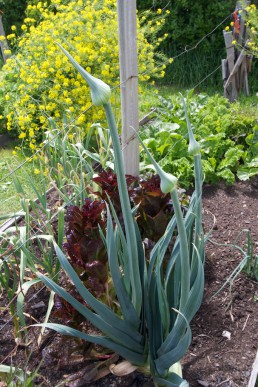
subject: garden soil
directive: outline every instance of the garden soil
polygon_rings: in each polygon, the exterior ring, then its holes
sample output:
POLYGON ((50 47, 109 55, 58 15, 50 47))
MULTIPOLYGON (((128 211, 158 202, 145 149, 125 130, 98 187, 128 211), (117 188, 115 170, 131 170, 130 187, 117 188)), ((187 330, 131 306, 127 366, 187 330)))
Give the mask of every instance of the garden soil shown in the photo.
MULTIPOLYGON (((251 233, 254 244, 254 251, 258 255, 258 180, 246 183, 240 182, 230 187, 223 184, 216 186, 205 186, 203 196, 203 216, 206 233, 211 231, 210 239, 207 243, 206 252, 205 275, 205 293, 203 302, 201 307, 191 324, 193 337, 192 344, 182 362, 184 377, 189 383, 191 387, 203 386, 210 387, 247 387, 258 347, 258 283, 242 272, 234 279, 233 283, 225 283, 244 257, 234 245, 244 246, 248 229, 251 233)), ((0 308, 0 328, 5 327, 0 332, 0 362, 7 364, 11 361, 22 369, 27 368, 31 370, 40 364, 39 376, 36 380, 36 385, 56 387, 60 385, 70 387, 88 386, 111 387, 149 387, 153 386, 151 380, 136 371, 124 377, 116 377, 109 374, 94 382, 90 381, 92 377, 91 368, 92 362, 87 357, 87 349, 82 354, 78 351, 76 356, 71 356, 71 347, 76 345, 71 339, 63 338, 51 331, 39 349, 35 344, 36 340, 30 332, 30 346, 17 346, 13 337, 13 330, 11 323, 7 324, 9 317, 6 311, 0 308), (64 382, 65 378, 72 375, 77 375, 78 379, 64 382)), ((26 308, 28 315, 32 314, 37 321, 45 314, 48 292, 45 288, 26 308)), ((0 307, 4 306, 5 300, 3 296, 0 300, 0 307)), ((0 387, 7 385, 0 381, 0 387)))

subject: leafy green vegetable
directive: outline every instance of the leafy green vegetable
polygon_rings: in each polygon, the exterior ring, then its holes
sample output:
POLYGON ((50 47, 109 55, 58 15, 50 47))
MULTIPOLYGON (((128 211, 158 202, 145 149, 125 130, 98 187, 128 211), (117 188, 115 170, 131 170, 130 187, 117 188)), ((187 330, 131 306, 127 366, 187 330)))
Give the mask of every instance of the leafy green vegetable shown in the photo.
MULTIPOLYGON (((234 184, 236 176, 241 180, 245 180, 257 174, 257 164, 251 162, 258 157, 258 127, 256 123, 258 116, 255 107, 249 106, 244 107, 237 103, 231 104, 223 97, 216 95, 212 97, 203 94, 194 95, 191 91, 188 96, 188 110, 195 135, 201 147, 203 172, 205 183, 215 183, 222 179, 229 184, 234 184)), ((165 171, 170 172, 180 179, 180 185, 187 187, 193 184, 194 175, 192 165, 192 158, 187 151, 188 137, 185 119, 185 113, 179 97, 175 96, 166 99, 160 97, 155 120, 148 127, 144 127, 141 134, 144 144, 149 149, 165 171)), ((147 156, 142 151, 141 156, 143 165, 147 163, 147 156)))

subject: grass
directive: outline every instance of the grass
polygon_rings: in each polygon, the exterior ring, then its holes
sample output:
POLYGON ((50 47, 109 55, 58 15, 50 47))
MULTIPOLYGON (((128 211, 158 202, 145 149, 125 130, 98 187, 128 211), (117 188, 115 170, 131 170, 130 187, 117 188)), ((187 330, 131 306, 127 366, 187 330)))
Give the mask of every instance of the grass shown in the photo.
POLYGON ((173 95, 177 94, 183 90, 171 85, 164 85, 158 84, 154 86, 152 85, 144 85, 144 87, 142 87, 142 91, 139 95, 139 113, 140 119, 145 115, 149 113, 152 108, 156 106, 159 100, 158 96, 160 95, 166 98, 173 95))
MULTIPOLYGON (((7 149, 0 149, 0 204, 1 202, 0 211, 0 216, 7 213, 12 213, 16 211, 21 209, 20 202, 20 197, 16 189, 12 176, 10 176, 10 172, 14 170, 20 166, 25 160, 25 156, 21 155, 13 155, 13 149, 9 148, 7 149)), ((28 162, 23 166, 18 169, 13 175, 18 178, 21 183, 23 190, 25 191, 28 198, 35 198, 35 194, 32 187, 30 182, 30 178, 33 179, 33 183, 40 188, 40 183, 43 178, 39 175, 35 175, 34 170, 36 166, 35 162, 28 162)))

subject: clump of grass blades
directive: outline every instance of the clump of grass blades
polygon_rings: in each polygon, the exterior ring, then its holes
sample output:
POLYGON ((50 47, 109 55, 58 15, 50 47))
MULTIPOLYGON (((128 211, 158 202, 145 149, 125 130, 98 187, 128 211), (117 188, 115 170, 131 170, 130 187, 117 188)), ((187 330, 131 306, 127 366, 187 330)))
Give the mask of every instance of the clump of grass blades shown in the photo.
MULTIPOLYGON (((18 367, 1 364, 0 365, 0 381, 1 381, 3 385, 10 387, 34 387, 35 383, 35 379, 37 378, 37 384, 38 386, 39 379, 43 379, 39 373, 38 372, 41 365, 41 362, 32 373, 28 369, 28 363, 29 359, 32 355, 32 353, 31 353, 26 361, 26 362, 22 369, 18 367)), ((40 383, 41 386, 44 383, 40 383)))
POLYGON ((232 287, 235 282, 237 277, 243 272, 247 274, 252 280, 258 281, 258 255, 255 255, 254 250, 254 245, 250 230, 246 229, 242 229, 238 235, 234 243, 232 244, 217 243, 210 239, 208 240, 214 245, 227 247, 231 249, 234 249, 238 251, 243 255, 243 259, 240 262, 234 269, 223 284, 215 294, 211 298, 211 299, 218 295, 226 286, 229 286, 229 302, 227 308, 231 305, 232 301, 232 287), (246 235, 247 241, 242 247, 239 242, 244 235, 246 235))
POLYGON ((110 154, 110 142, 109 135, 105 129, 99 124, 92 125, 86 136, 82 135, 81 130, 68 124, 67 119, 64 114, 63 127, 60 131, 53 118, 49 118, 50 126, 49 130, 45 133, 44 141, 44 147, 38 157, 40 161, 41 169, 45 171, 49 177, 50 183, 58 192, 62 200, 66 203, 72 203, 81 206, 88 195, 85 188, 88 182, 93 178, 95 166, 104 165, 109 162, 110 154), (94 140, 99 137, 99 142, 94 140))
MULTIPOLYGON (((24 226, 18 223, 4 231, 0 231, 0 290, 3 290, 8 299, 11 316, 14 326, 14 336, 20 340, 28 341, 27 328, 23 310, 25 302, 25 298, 30 288, 36 285, 40 280, 35 274, 39 267, 51 278, 57 282, 60 268, 59 261, 56 259, 52 242, 54 236, 54 232, 51 226, 51 221, 56 218, 58 231, 57 244, 63 246, 64 228, 64 207, 58 207, 57 212, 52 215, 47 207, 47 195, 46 186, 44 191, 41 195, 31 180, 32 188, 38 197, 37 201, 33 201, 27 198, 27 194, 24 190, 21 182, 18 178, 13 176, 14 182, 17 190, 22 197, 20 201, 22 211, 15 214, 10 214, 6 216, 17 220, 17 217, 24 217, 24 226), (39 231, 35 232, 31 226, 35 221, 35 216, 39 222, 39 231), (35 240, 41 256, 35 250, 35 240)), ((47 322, 53 306, 54 294, 55 293, 51 292, 48 303, 48 307, 45 318, 47 322)), ((39 336, 39 343, 42 335, 39 336)))
MULTIPOLYGON (((170 192, 173 203, 175 214, 169 223, 164 234, 155 245, 147 263, 139 230, 130 206, 118 134, 110 103, 108 86, 90 75, 61 47, 66 56, 90 85, 93 102, 104 106, 114 150, 114 162, 124 222, 124 230, 111 203, 107 204, 107 227, 106 236, 101 235, 108 254, 109 268, 120 307, 119 314, 94 297, 82 283, 59 246, 54 242, 55 250, 61 265, 76 287, 78 291, 89 307, 84 306, 56 283, 42 274, 38 274, 42 281, 53 291, 68 302, 88 320, 100 330, 103 335, 90 335, 63 325, 51 323, 43 325, 65 335, 74 336, 111 349, 143 371, 151 374, 154 382, 158 386, 188 386, 187 382, 183 380, 179 362, 191 343, 191 332, 189 324, 201 303, 204 286, 203 264, 204 258, 204 240, 201 211, 202 177, 199 146, 194 140, 189 120, 187 120, 190 141, 189 150, 194 157, 195 175, 195 191, 191 199, 188 210, 183 216, 178 198, 176 178, 162 170, 142 144, 161 178, 161 188, 164 193, 170 192), (168 246, 175 229, 177 229, 178 235, 170 255, 166 254, 168 246)), ((187 108, 184 104, 186 116, 187 108)))

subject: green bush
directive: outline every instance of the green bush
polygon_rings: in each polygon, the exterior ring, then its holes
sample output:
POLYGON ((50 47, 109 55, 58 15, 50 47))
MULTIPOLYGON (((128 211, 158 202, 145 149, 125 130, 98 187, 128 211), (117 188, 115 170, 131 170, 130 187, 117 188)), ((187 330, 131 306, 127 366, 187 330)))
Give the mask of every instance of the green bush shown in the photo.
MULTIPOLYGON (((224 2, 217 0, 210 2, 204 0, 200 0, 193 2, 190 0, 176 0, 169 2, 163 0, 159 0, 155 2, 155 9, 162 9, 167 6, 171 13, 164 27, 169 34, 169 40, 163 45, 169 47, 171 43, 176 44, 178 49, 183 49, 187 46, 191 45, 213 30, 219 23, 234 11, 236 4, 235 0, 224 2)), ((223 40, 223 36, 221 30, 218 30, 215 35, 213 35, 203 43, 208 47, 212 44, 215 49, 220 45, 221 39, 220 42, 217 41, 218 35, 222 35, 223 40)), ((139 8, 151 7, 152 1, 147 2, 143 5, 139 0, 139 8)), ((225 21, 225 26, 227 22, 225 21)))
MULTIPOLYGON (((102 120, 103 116, 101 109, 95 108, 88 110, 92 106, 89 98, 88 88, 63 55, 55 42, 60 43, 73 54, 77 61, 89 71, 102 78, 112 86, 119 86, 119 72, 116 0, 73 0, 68 2, 63 0, 52 0, 50 4, 39 2, 35 5, 29 3, 22 28, 24 35, 17 39, 14 31, 8 37, 10 44, 18 47, 18 54, 8 60, 0 75, 1 84, 0 99, 0 108, 7 121, 7 129, 10 133, 23 141, 23 145, 35 150, 42 139, 42 132, 46 130, 49 124, 48 117, 52 117, 57 123, 62 122, 64 112, 69 120, 74 120, 70 126, 71 133, 74 125, 81 127, 83 131, 87 131, 93 122, 98 122, 102 120)), ((150 78, 150 73, 157 76, 164 76, 164 68, 155 68, 154 51, 155 45, 148 42, 147 36, 150 32, 154 36, 156 31, 161 28, 164 18, 144 24, 144 28, 139 28, 138 38, 139 60, 139 72, 146 74, 141 76, 139 80, 146 80, 150 78)), ((118 105, 119 87, 113 94, 113 102, 118 105)))
POLYGON ((246 20, 246 24, 248 27, 248 32, 250 39, 248 43, 247 50, 249 50, 251 54, 258 58, 258 38, 257 34, 258 26, 258 9, 257 9, 255 4, 251 4, 245 8, 246 14, 245 16, 246 20))
MULTIPOLYGON (((168 83, 182 87, 193 88, 221 64, 221 59, 226 56, 225 44, 222 31, 232 20, 230 16, 236 6, 236 0, 223 1, 219 0, 210 1, 202 0, 193 1, 189 0, 175 0, 171 1, 163 0, 148 0, 144 1, 138 0, 138 9, 140 10, 152 8, 154 10, 161 9, 163 14, 168 9, 170 13, 166 20, 164 27, 164 31, 168 34, 168 38, 161 44, 160 48, 162 52, 169 57, 175 57, 185 50, 195 46, 197 42, 203 39, 199 45, 193 50, 175 59, 173 66, 168 66, 164 80, 164 83, 168 83), (227 20, 213 32, 212 31, 228 16, 227 20), (207 34, 211 34, 205 38, 204 38, 207 34)), ((202 91, 208 86, 217 89, 222 88, 221 71, 218 70, 202 84, 202 91)), ((257 88, 257 68, 252 70, 255 74, 250 83, 251 89, 254 81, 257 88)), ((258 5, 258 0, 252 2, 258 5)))

